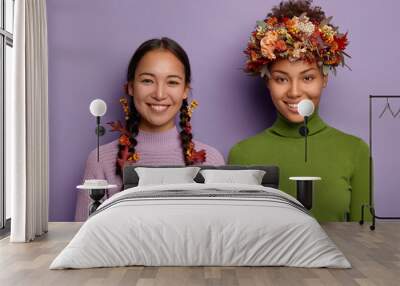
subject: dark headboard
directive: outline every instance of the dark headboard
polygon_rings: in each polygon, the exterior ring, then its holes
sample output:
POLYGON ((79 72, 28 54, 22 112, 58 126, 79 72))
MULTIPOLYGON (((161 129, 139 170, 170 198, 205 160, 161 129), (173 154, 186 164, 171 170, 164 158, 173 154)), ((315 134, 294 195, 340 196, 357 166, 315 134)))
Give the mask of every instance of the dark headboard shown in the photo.
MULTIPOLYGON (((197 166, 203 169, 208 169, 231 170, 239 170, 254 169, 267 171, 262 180, 262 185, 267 187, 278 188, 279 184, 279 168, 276 166, 270 166, 250 165, 246 166, 232 165, 225 165, 221 166, 197 166)), ((151 168, 158 167, 156 168, 186 167, 184 166, 142 166, 133 165, 129 166, 126 166, 123 171, 123 189, 127 189, 138 185, 139 178, 135 170, 136 167, 146 167, 151 168)), ((198 183, 204 183, 204 179, 200 173, 193 179, 198 183)))

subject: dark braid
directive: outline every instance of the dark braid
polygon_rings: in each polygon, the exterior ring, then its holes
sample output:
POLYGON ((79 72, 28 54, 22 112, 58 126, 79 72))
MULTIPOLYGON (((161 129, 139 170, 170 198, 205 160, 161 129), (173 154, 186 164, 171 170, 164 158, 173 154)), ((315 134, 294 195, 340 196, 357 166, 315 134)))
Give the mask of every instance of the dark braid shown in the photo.
POLYGON ((129 148, 129 153, 135 153, 135 148, 137 144, 136 136, 138 135, 139 129, 140 115, 136 109, 135 105, 134 104, 133 97, 129 97, 130 109, 130 113, 131 115, 129 120, 127 124, 127 128, 128 130, 131 134, 129 138, 131 144, 129 148))
POLYGON ((192 141, 193 137, 192 133, 192 129, 190 121, 191 119, 191 113, 193 108, 192 103, 190 107, 189 107, 187 99, 183 99, 180 111, 180 122, 179 124, 182 130, 180 133, 181 143, 185 165, 191 165, 195 164, 204 163, 206 159, 206 151, 204 150, 196 151, 194 148, 194 144, 192 141))
MULTIPOLYGON (((129 147, 128 152, 131 154, 135 153, 135 148, 137 144, 136 136, 138 135, 139 129, 140 116, 134 104, 133 99, 130 95, 129 98, 129 103, 130 113, 129 118, 126 122, 126 128, 128 132, 130 132, 129 140, 131 144, 129 147)), ((122 160, 124 151, 126 147, 122 144, 118 144, 118 153, 117 158, 122 160)), ((122 177, 122 172, 120 164, 116 160, 116 174, 122 177)))
POLYGON ((188 103, 187 99, 183 99, 182 105, 180 109, 180 120, 179 124, 182 130, 180 133, 181 143, 185 164, 186 165, 193 165, 194 162, 188 158, 188 154, 187 153, 189 149, 193 137, 188 127, 190 128, 190 119, 191 119, 188 113, 188 103))

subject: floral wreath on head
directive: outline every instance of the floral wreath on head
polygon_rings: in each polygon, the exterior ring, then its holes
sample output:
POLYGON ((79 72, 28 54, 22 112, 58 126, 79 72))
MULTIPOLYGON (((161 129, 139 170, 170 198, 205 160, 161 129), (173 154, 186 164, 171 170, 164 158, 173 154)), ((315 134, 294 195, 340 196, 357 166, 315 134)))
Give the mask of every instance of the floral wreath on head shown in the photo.
POLYGON ((291 18, 278 18, 273 16, 261 21, 257 21, 256 30, 252 32, 248 45, 244 52, 248 57, 245 67, 245 72, 252 74, 256 74, 260 73, 262 77, 268 74, 268 65, 278 59, 287 59, 292 62, 300 60, 317 63, 324 75, 328 74, 330 69, 336 75, 336 67, 340 65, 346 66, 350 69, 345 63, 344 56, 351 57, 343 51, 348 46, 347 34, 339 34, 338 28, 329 24, 332 17, 327 18, 320 22, 308 19, 306 12, 299 16, 295 16, 291 18))
MULTIPOLYGON (((140 156, 138 152, 130 153, 128 148, 133 144, 130 140, 131 132, 119 121, 110 122, 106 123, 111 126, 111 131, 119 131, 120 135, 118 141, 120 145, 124 146, 121 156, 122 157, 117 159, 118 164, 122 167, 124 166, 125 162, 136 162, 140 160, 140 156)), ((194 149, 194 145, 191 141, 186 152, 187 157, 190 162, 196 163, 205 161, 206 154, 204 150, 197 151, 194 149)), ((190 119, 192 116, 193 110, 198 107, 198 102, 195 100, 193 100, 187 108, 188 119, 182 128, 189 133, 191 132, 191 128, 190 119)), ((119 101, 123 109, 125 121, 128 122, 130 118, 130 111, 127 97, 122 96, 119 101)))

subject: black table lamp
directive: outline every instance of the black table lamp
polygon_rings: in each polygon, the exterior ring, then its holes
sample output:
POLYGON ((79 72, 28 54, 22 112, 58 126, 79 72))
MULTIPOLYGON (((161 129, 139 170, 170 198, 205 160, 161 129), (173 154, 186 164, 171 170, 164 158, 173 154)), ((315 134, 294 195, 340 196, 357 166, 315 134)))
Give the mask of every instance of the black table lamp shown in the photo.
MULTIPOLYGON (((304 205, 306 209, 311 210, 313 203, 313 181, 320 180, 322 179, 319 177, 289 177, 290 180, 296 181, 297 187, 297 191, 296 196, 299 201, 304 205)), ((298 104, 298 113, 304 117, 304 124, 299 128, 299 132, 305 139, 305 162, 307 162, 307 138, 309 131, 307 127, 309 117, 314 113, 314 105, 312 101, 308 99, 302 99, 298 104)))
POLYGON ((95 132, 97 136, 97 160, 99 163, 99 137, 104 135, 106 131, 104 127, 100 125, 100 117, 104 115, 105 114, 107 110, 107 106, 105 102, 103 100, 99 99, 94 99, 90 104, 90 111, 92 115, 96 117, 96 128, 95 132))
POLYGON ((304 125, 300 127, 299 132, 305 139, 305 162, 307 162, 307 139, 308 133, 309 131, 307 127, 309 115, 310 116, 313 114, 314 110, 314 105, 312 101, 308 99, 304 99, 299 102, 298 107, 298 112, 300 115, 304 117, 304 125))

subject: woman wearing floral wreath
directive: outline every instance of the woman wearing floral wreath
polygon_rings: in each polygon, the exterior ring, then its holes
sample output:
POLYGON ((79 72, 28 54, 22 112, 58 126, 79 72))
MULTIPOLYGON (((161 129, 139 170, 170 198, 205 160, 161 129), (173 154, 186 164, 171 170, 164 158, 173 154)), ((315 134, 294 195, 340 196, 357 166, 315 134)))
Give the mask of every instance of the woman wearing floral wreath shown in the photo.
POLYGON ((327 84, 329 71, 336 73, 336 67, 345 65, 344 59, 347 55, 344 51, 348 43, 347 34, 340 34, 337 27, 333 26, 320 7, 312 7, 312 0, 302 0, 300 1, 283 1, 268 14, 266 19, 257 22, 256 30, 252 33, 245 53, 247 57, 245 71, 251 74, 260 75, 265 81, 277 113, 277 119, 271 127, 256 135, 238 143, 231 150, 229 156, 229 164, 272 164, 280 167, 280 189, 294 196, 296 192, 295 183, 287 178, 294 176, 318 176, 323 179, 316 184, 318 189, 314 193, 314 200, 312 212, 319 221, 360 220, 361 204, 367 204, 369 200, 369 149, 362 139, 344 133, 326 124, 317 113, 321 95, 327 84), (317 111, 309 118, 308 129, 308 161, 304 161, 304 139, 299 130, 305 119, 298 113, 297 104, 304 99, 311 99, 317 111))
MULTIPOLYGON (((120 138, 110 143, 100 146, 100 159, 97 163, 96 150, 92 151, 87 160, 84 179, 105 179, 111 184, 116 184, 119 188, 111 189, 110 195, 121 190, 122 182, 122 170, 125 164, 152 165, 224 165, 223 156, 214 148, 192 139, 192 130, 190 121, 193 109, 197 106, 197 102, 193 101, 189 104, 188 97, 190 91, 191 71, 188 56, 179 44, 168 38, 147 40, 134 53, 129 64, 125 89, 128 97, 119 99, 125 115, 125 126, 118 121, 110 123, 112 130, 120 132, 120 138), (175 124, 175 118, 180 111, 180 132, 175 124)), ((88 207, 90 200, 86 192, 78 192, 75 221, 84 221, 88 215, 88 207)))

